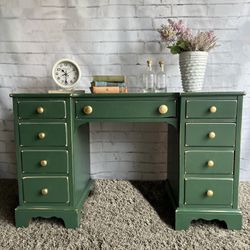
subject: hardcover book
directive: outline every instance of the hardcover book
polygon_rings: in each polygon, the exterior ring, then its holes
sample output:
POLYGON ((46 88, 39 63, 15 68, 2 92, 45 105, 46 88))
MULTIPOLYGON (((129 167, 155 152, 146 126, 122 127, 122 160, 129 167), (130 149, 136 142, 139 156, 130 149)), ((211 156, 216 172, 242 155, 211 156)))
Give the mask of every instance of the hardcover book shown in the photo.
POLYGON ((97 86, 94 86, 90 87, 90 89, 92 93, 127 93, 128 91, 127 92, 127 87, 111 86, 102 86, 104 87, 97 86))
POLYGON ((116 82, 120 83, 121 82, 125 82, 125 77, 122 75, 97 75, 93 76, 93 81, 96 82, 116 82))
POLYGON ((92 87, 95 86, 103 87, 108 86, 116 86, 123 87, 127 86, 125 84, 125 82, 115 82, 99 81, 92 81, 91 84, 92 87))

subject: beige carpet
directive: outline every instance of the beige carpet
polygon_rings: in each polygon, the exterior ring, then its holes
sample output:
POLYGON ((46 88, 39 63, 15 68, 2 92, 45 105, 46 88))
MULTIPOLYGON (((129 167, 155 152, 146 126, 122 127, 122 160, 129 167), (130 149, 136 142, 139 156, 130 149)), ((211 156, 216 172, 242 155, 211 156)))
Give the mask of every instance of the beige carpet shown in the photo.
POLYGON ((214 249, 241 249, 250 249, 250 182, 243 182, 240 186, 240 204, 243 214, 243 229, 239 231, 230 231, 223 228, 223 223, 198 221, 194 222, 187 231, 174 231, 169 224, 170 216, 167 202, 165 198, 166 194, 163 190, 163 186, 161 182, 138 182, 102 180, 96 181, 94 193, 88 199, 84 206, 85 213, 82 216, 80 228, 75 230, 71 229, 65 229, 61 220, 57 219, 34 219, 28 228, 20 228, 16 229, 14 225, 14 208, 17 204, 17 188, 16 181, 12 180, 0 180, 0 249, 137 249, 214 249))

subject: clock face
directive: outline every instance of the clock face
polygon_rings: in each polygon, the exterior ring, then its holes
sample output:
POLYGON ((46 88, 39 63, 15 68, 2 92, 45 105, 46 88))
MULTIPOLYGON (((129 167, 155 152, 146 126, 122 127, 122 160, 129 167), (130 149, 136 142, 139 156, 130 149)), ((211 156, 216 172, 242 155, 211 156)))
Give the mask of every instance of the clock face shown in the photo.
POLYGON ((71 60, 67 59, 63 59, 59 61, 53 66, 52 72, 52 76, 54 80, 60 87, 69 89, 74 87, 79 80, 80 78, 80 69, 78 65, 74 62, 71 60))

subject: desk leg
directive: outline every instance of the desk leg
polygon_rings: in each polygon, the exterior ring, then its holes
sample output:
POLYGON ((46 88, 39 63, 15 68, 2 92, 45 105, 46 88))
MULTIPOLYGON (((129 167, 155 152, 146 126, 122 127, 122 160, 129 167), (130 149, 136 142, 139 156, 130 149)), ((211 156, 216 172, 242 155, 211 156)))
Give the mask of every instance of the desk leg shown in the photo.
POLYGON ((54 217, 62 219, 66 228, 75 228, 79 227, 80 223, 80 219, 81 209, 77 209, 65 207, 65 209, 48 208, 44 209, 40 208, 41 207, 35 208, 33 207, 29 208, 17 207, 15 211, 15 221, 16 227, 28 227, 30 222, 32 218, 42 217, 43 218, 49 218, 54 217))
POLYGON ((233 230, 240 230, 242 226, 242 215, 240 210, 236 209, 219 209, 215 210, 209 209, 204 209, 198 208, 200 209, 184 208, 177 208, 175 214, 175 229, 178 230, 183 230, 188 229, 192 221, 198 220, 201 219, 209 221, 215 220, 219 221, 224 222, 223 227, 226 223, 227 228, 233 230))
POLYGON ((26 212, 23 210, 19 208, 21 207, 17 207, 15 210, 15 223, 16 227, 28 227, 29 225, 29 223, 32 218, 29 213, 30 212, 26 212))

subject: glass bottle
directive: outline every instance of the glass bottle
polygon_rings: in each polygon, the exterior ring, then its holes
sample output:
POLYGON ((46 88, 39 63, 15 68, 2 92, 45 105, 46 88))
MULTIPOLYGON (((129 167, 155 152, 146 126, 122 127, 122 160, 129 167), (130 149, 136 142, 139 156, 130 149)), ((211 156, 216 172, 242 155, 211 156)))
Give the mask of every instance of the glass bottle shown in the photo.
POLYGON ((147 60, 147 70, 143 77, 144 87, 144 92, 154 92, 155 88, 155 74, 152 69, 152 62, 151 60, 147 60))
POLYGON ((156 92, 165 92, 167 91, 166 82, 166 76, 164 68, 164 61, 159 61, 160 70, 157 74, 156 81, 156 92))

